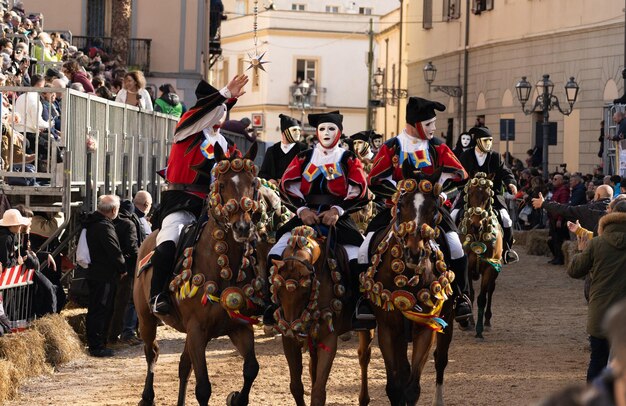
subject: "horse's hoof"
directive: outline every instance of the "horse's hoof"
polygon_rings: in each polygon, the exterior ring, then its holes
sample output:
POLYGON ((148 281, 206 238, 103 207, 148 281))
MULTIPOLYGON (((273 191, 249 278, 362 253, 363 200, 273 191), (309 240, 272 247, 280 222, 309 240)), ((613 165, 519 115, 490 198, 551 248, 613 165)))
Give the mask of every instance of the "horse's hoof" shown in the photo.
POLYGON ((143 399, 138 403, 138 406, 155 406, 155 404, 154 400, 150 401, 147 401, 143 399))
POLYGON ((264 325, 263 328, 264 335, 268 337, 272 337, 276 335, 276 332, 273 326, 264 325))
POLYGON ((468 319, 458 322, 458 326, 461 331, 466 331, 470 329, 471 327, 468 319))
POLYGON ((227 406, 235 406, 235 404, 234 402, 239 393, 238 391, 234 391, 236 392, 231 392, 228 396, 226 402, 227 406))
POLYGON ((482 334, 476 334, 475 339, 476 337, 476 341, 481 342, 485 341, 484 340, 484 338, 482 334))

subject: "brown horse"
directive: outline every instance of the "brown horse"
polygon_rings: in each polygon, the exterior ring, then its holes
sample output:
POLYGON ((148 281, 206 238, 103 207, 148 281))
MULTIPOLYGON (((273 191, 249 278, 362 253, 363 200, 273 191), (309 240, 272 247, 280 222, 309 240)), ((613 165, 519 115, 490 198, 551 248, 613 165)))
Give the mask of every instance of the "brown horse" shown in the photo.
MULTIPOLYGON (((305 405, 302 377, 302 349, 308 349, 310 353, 309 370, 312 384, 311 395, 311 406, 324 405, 326 400, 326 385, 336 353, 338 336, 351 330, 351 316, 354 311, 355 296, 358 292, 346 291, 346 282, 349 278, 340 272, 336 260, 331 258, 326 248, 327 240, 320 246, 315 239, 315 231, 309 226, 300 226, 293 230, 288 245, 283 254, 283 261, 274 260, 270 273, 272 301, 280 306, 273 315, 277 321, 276 330, 282 334, 283 346, 290 373, 290 390, 298 406, 305 405)), ((367 405, 369 401, 367 382, 367 368, 370 360, 372 335, 370 331, 360 331, 358 355, 361 369, 361 387, 359 397, 359 405, 367 405)))
MULTIPOLYGON (((241 391, 229 394, 227 405, 247 405, 250 389, 259 369, 254 350, 254 336, 251 324, 257 320, 248 317, 250 309, 261 303, 260 296, 262 279, 255 275, 251 244, 256 234, 252 216, 258 209, 258 181, 253 160, 256 153, 256 143, 243 158, 223 159, 223 152, 216 143, 215 150, 216 163, 213 172, 215 179, 211 187, 208 218, 194 247, 185 249, 182 261, 182 271, 170 284, 170 297, 174 308, 169 315, 159 316, 165 323, 187 334, 185 345, 179 364, 179 388, 178 405, 184 405, 186 388, 192 365, 196 380, 195 395, 200 405, 208 405, 211 389, 205 356, 206 345, 212 339, 227 334, 244 359, 243 373, 244 381, 241 391)), ((139 250, 140 263, 134 288, 134 297, 148 369, 140 405, 154 405, 153 383, 155 366, 159 353, 159 346, 155 340, 158 318, 150 310, 149 303, 152 269, 148 265, 142 266, 154 248, 158 230, 148 237, 139 250)))
POLYGON ((403 171, 405 179, 399 182, 393 199, 394 205, 392 209, 393 221, 374 241, 375 253, 371 259, 371 265, 365 273, 361 274, 361 283, 372 305, 378 325, 379 345, 384 359, 387 376, 386 393, 392 405, 416 405, 420 395, 420 378, 430 350, 436 337, 435 361, 437 390, 434 404, 443 406, 443 385, 444 371, 448 361, 448 350, 453 336, 453 323, 444 320, 452 321, 454 316, 453 301, 447 299, 453 292, 450 284, 454 279, 454 273, 447 270, 444 255, 434 240, 440 233, 437 225, 442 219, 439 211, 441 186, 437 182, 441 172, 437 171, 432 177, 416 174, 404 164, 403 171), (407 353, 407 341, 412 342, 412 358, 409 363, 407 353))
MULTIPOLYGON (((494 193, 492 189, 493 182, 485 173, 479 172, 466 184, 464 191, 466 203, 464 209, 464 215, 460 223, 459 231, 464 248, 468 256, 468 269, 473 280, 481 279, 480 292, 477 299, 477 306, 476 337, 482 339, 485 326, 490 327, 492 314, 492 299, 496 284, 496 280, 501 269, 501 264, 503 241, 502 229, 498 221, 496 213, 492 206, 494 193)), ((474 290, 473 283, 470 283, 470 300, 474 301, 474 290)))

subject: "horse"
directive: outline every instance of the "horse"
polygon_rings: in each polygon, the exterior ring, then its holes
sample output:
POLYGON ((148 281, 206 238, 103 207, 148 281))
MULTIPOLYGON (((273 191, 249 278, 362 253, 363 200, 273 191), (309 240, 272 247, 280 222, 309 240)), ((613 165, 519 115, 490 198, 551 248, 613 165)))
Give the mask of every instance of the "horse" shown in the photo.
MULTIPOLYGON (((492 314, 492 299, 496 284, 496 280, 501 269, 501 263, 503 243, 503 232, 497 218, 496 211, 492 208, 494 194, 492 180, 485 173, 479 172, 465 185, 464 192, 465 205, 464 210, 464 215, 460 223, 459 231, 464 249, 468 256, 468 269, 472 280, 480 280, 480 292, 477 299, 477 319, 475 328, 476 338, 483 339, 484 327, 490 327, 492 314)), ((470 298, 473 303, 475 294, 473 284, 470 282, 470 298)))
MULTIPOLYGON (((321 246, 316 240, 316 231, 308 226, 300 226, 293 230, 282 260, 274 259, 270 272, 270 288, 272 301, 279 306, 273 315, 277 322, 275 330, 281 334, 284 352, 288 363, 290 376, 290 389, 297 406, 305 405, 302 377, 302 349, 308 349, 310 354, 309 371, 312 383, 311 396, 311 406, 324 405, 326 400, 326 385, 337 350, 337 338, 351 329, 351 320, 358 292, 348 291, 346 287, 349 276, 344 277, 335 258, 331 258, 329 242, 330 237, 325 239, 321 246)), ((359 397, 359 405, 369 405, 369 396, 367 382, 367 370, 371 355, 372 331, 359 331, 359 342, 358 355, 361 371, 361 385, 359 397)))
POLYGON ((184 249, 182 257, 177 262, 183 270, 170 282, 169 289, 173 309, 169 315, 156 315, 151 312, 149 303, 152 269, 148 261, 155 246, 157 231, 153 232, 140 247, 138 258, 142 259, 139 264, 134 289, 134 301, 139 319, 139 326, 148 368, 140 405, 154 405, 154 395, 153 384, 155 367, 159 354, 159 346, 155 339, 158 319, 178 330, 187 334, 184 348, 179 365, 179 386, 178 405, 184 405, 186 388, 192 366, 196 380, 195 394, 199 405, 208 405, 211 392, 205 353, 209 341, 220 336, 228 335, 233 344, 244 359, 243 370, 244 383, 240 391, 230 393, 227 399, 227 405, 247 405, 251 387, 258 373, 259 368, 254 349, 254 336, 252 326, 257 320, 249 316, 251 309, 262 304, 261 291, 264 278, 256 275, 252 244, 256 234, 253 217, 259 209, 258 194, 259 184, 253 159, 256 154, 257 147, 255 142, 244 157, 225 158, 222 150, 216 143, 214 152, 216 163, 212 172, 215 179, 208 199, 208 218, 193 246, 184 249))
POLYGON ((437 182, 441 174, 439 169, 430 177, 414 171, 407 165, 403 165, 404 180, 398 182, 396 192, 393 196, 392 223, 373 239, 372 246, 376 248, 370 260, 371 265, 360 277, 365 294, 372 305, 378 326, 379 346, 383 356, 387 375, 386 392, 391 405, 416 405, 421 392, 420 379, 431 348, 436 337, 436 347, 434 354, 436 373, 436 394, 433 404, 443 406, 443 387, 444 373, 448 360, 448 351, 453 335, 453 323, 444 321, 454 319, 453 300, 446 300, 454 293, 450 283, 454 280, 454 273, 447 269, 444 255, 435 241, 441 234, 437 226, 442 220, 440 209, 441 203, 440 194, 443 187, 437 182), (407 359, 407 342, 412 342, 412 360, 407 359))

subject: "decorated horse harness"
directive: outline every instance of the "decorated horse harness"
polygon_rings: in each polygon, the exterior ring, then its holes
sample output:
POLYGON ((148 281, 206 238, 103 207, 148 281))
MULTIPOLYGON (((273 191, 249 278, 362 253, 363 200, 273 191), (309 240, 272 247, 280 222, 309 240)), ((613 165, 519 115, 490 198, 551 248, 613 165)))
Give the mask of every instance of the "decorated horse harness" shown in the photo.
MULTIPOLYGON (((442 185, 425 180, 404 179, 398 182, 397 189, 392 198, 394 218, 394 222, 385 238, 380 243, 371 259, 371 265, 366 272, 360 275, 360 281, 367 297, 374 303, 386 311, 400 310, 407 319, 439 332, 448 325, 444 320, 438 317, 444 303, 453 292, 451 284, 455 276, 453 271, 447 269, 443 254, 435 240, 440 234, 439 227, 433 228, 427 224, 418 225, 415 220, 400 223, 398 203, 401 197, 418 189, 422 194, 440 195, 442 185), (393 291, 384 287, 382 282, 374 280, 380 266, 383 256, 388 250, 392 256, 391 269, 395 274, 393 291), (417 264, 409 263, 404 256, 408 236, 419 236, 424 243, 417 264), (423 280, 429 258, 434 264, 433 272, 436 279, 426 286, 423 280), (408 289, 422 287, 415 295, 408 289), (431 311, 424 311, 428 307, 431 311)), ((438 225, 442 219, 439 213, 434 220, 438 225)))

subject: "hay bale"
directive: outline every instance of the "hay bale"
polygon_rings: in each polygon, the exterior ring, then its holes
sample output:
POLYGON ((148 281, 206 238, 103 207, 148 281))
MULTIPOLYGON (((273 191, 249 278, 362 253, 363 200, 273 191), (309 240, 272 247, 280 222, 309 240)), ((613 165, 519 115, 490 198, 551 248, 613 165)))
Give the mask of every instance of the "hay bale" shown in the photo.
POLYGON ((12 363, 15 367, 17 371, 17 379, 21 382, 24 378, 37 376, 42 374, 51 372, 50 366, 46 364, 45 339, 43 335, 37 331, 33 330, 26 330, 26 331, 10 334, 0 337, 0 358, 4 358, 12 363))
POLYGON ((87 310, 83 308, 77 308, 75 309, 67 310, 63 310, 62 315, 66 319, 68 323, 76 333, 81 341, 86 344, 86 320, 87 310))
POLYGON ((562 251, 564 255, 565 268, 566 267, 568 269, 577 248, 577 240, 567 240, 569 241, 564 241, 562 245, 562 251))
POLYGON ((551 253, 548 243, 549 238, 548 234, 549 230, 545 229, 534 229, 527 232, 526 241, 527 253, 530 255, 548 256, 552 254, 551 253))
POLYGON ((520 246, 525 246, 527 242, 527 238, 528 232, 527 230, 513 230, 513 236, 515 243, 515 245, 520 246))
POLYGON ((17 376, 17 371, 13 363, 5 359, 0 359, 0 404, 4 404, 5 401, 13 399, 16 396, 19 383, 17 376))
POLYGON ((82 345, 76 333, 63 316, 59 314, 51 314, 34 321, 31 325, 32 328, 42 334, 45 339, 45 345, 46 361, 54 367, 68 362, 76 358, 82 354, 82 345))

